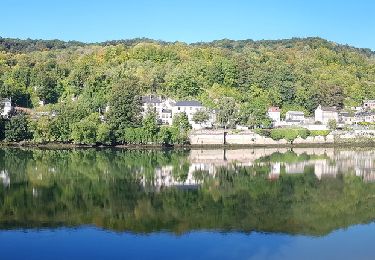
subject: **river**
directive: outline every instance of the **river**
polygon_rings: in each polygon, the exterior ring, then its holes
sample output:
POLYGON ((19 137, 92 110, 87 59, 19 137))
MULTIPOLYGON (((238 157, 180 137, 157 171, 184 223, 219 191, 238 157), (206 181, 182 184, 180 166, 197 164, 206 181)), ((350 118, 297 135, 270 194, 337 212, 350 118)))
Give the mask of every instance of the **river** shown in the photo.
POLYGON ((373 259, 375 255, 374 241, 375 231, 375 150, 359 148, 304 148, 210 149, 177 149, 167 150, 145 149, 72 149, 66 150, 5 148, 0 150, 0 239, 1 259, 272 259, 373 259))

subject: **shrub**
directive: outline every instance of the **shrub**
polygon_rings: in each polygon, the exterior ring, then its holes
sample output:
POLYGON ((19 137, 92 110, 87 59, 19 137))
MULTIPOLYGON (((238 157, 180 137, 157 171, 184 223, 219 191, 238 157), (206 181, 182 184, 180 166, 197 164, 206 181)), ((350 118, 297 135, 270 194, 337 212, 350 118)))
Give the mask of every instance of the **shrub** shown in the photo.
POLYGON ((276 140, 285 139, 290 142, 291 142, 297 138, 298 137, 305 139, 310 135, 310 131, 308 129, 302 128, 276 128, 278 129, 273 129, 270 131, 270 135, 272 139, 276 140))
POLYGON ((113 138, 112 131, 110 127, 107 123, 103 123, 98 126, 96 137, 97 141, 98 142, 102 144, 109 145, 113 142, 113 138))
POLYGON ((29 129, 29 123, 27 118, 25 114, 20 114, 18 115, 13 117, 8 121, 6 122, 5 127, 5 140, 15 142, 23 141, 24 140, 30 139, 32 138, 32 134, 29 129))

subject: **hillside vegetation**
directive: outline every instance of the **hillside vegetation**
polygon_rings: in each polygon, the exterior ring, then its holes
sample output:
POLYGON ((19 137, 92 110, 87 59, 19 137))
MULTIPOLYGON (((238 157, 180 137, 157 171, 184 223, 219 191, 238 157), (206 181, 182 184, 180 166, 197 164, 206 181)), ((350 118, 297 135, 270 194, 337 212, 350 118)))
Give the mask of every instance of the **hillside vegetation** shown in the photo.
MULTIPOLYGON (((363 99, 375 98, 375 54, 370 50, 341 45, 318 38, 295 39, 272 41, 242 41, 222 40, 206 43, 197 43, 193 44, 160 42, 148 39, 138 39, 89 44, 77 42, 8 39, 0 38, 0 97, 12 97, 12 102, 19 106, 35 108, 41 100, 50 105, 46 107, 59 112, 59 117, 64 117, 64 131, 70 132, 74 124, 111 104, 118 104, 116 97, 130 97, 141 94, 156 93, 179 99, 194 99, 199 100, 208 107, 217 108, 216 103, 224 97, 233 99, 239 111, 235 122, 251 126, 257 124, 269 105, 280 106, 284 112, 291 109, 304 111, 309 115, 319 104, 339 107, 360 105, 363 99), (78 98, 73 103, 72 97, 78 98)), ((130 118, 122 124, 131 127, 137 127, 133 123, 141 121, 130 118)))

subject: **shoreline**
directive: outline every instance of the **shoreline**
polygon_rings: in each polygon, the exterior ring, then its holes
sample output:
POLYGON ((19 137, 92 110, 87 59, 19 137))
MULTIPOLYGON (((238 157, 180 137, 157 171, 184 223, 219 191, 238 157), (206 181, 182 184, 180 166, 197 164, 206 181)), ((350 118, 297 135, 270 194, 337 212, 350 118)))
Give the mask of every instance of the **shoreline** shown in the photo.
POLYGON ((57 149, 141 149, 139 150, 148 149, 158 149, 162 150, 179 149, 240 149, 247 148, 251 149, 262 148, 325 148, 356 147, 371 148, 375 147, 375 139, 364 140, 363 138, 346 142, 324 143, 302 143, 292 144, 294 143, 286 144, 197 144, 175 145, 168 145, 168 146, 156 144, 128 145, 87 145, 67 143, 57 143, 53 142, 47 143, 17 142, 0 142, 0 148, 34 148, 57 149))

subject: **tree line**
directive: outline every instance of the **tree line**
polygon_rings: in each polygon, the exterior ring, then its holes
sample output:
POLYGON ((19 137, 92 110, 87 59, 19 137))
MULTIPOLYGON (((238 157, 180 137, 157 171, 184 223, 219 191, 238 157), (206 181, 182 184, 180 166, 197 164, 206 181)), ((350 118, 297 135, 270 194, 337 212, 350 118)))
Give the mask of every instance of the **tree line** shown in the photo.
MULTIPOLYGON (((8 39, 0 38, 0 97, 11 97, 14 105, 31 108, 41 111, 56 111, 56 117, 50 120, 41 118, 27 124, 33 134, 27 134, 29 138, 72 142, 87 139, 89 144, 100 135, 96 141, 105 143, 109 140, 116 142, 150 142, 154 141, 139 141, 144 127, 138 115, 136 96, 153 93, 171 97, 177 100, 186 99, 200 100, 205 106, 218 111, 218 121, 222 127, 229 127, 238 124, 254 127, 266 127, 270 123, 266 115, 267 108, 272 105, 281 107, 283 114, 288 110, 302 110, 309 116, 319 104, 327 106, 348 107, 361 105, 362 100, 375 98, 375 64, 374 53, 370 50, 341 45, 318 38, 295 39, 275 41, 238 41, 224 40, 207 43, 186 44, 179 42, 171 43, 142 39, 115 41, 93 44, 74 42, 8 39), (108 105, 110 107, 107 124, 98 123, 96 113, 103 112, 108 105), (39 108, 40 101, 47 105, 39 108), (46 133, 45 129, 49 129, 51 133, 46 133)), ((173 136, 173 130, 158 126, 159 142, 169 136, 173 136)), ((168 142, 184 139, 170 137, 168 142)))

